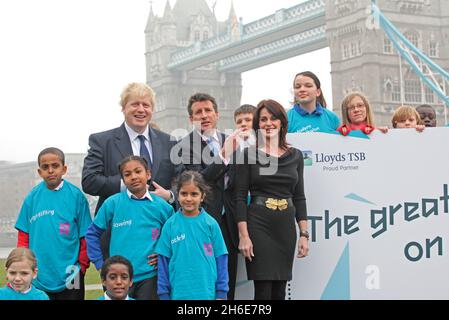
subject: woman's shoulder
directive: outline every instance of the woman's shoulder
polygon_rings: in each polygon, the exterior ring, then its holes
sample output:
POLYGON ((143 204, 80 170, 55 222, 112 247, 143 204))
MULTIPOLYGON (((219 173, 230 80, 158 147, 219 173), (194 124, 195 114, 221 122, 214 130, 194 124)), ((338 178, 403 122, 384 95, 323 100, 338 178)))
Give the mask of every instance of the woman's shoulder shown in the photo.
POLYGON ((282 155, 282 158, 286 160, 284 161, 291 161, 295 162, 301 160, 299 159, 303 159, 303 156, 302 151, 297 148, 293 147, 289 147, 286 152, 282 155))
POLYGON ((283 155, 286 156, 298 156, 302 153, 301 152, 298 148, 291 146, 289 146, 286 151, 283 155))

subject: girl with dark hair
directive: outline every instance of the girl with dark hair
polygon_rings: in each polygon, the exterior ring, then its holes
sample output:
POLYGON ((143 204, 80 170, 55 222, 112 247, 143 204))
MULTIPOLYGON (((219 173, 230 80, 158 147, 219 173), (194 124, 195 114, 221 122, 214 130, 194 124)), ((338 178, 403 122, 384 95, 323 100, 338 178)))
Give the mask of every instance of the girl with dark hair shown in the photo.
POLYGON ((219 226, 216 220, 200 207, 210 190, 200 173, 193 171, 184 171, 178 179, 178 199, 181 209, 167 221, 162 230, 161 238, 156 250, 159 255, 158 268, 158 294, 161 300, 205 300, 226 299, 228 291, 228 252, 219 226))
POLYGON ((155 253, 156 246, 163 225, 174 212, 173 207, 163 199, 154 194, 149 194, 147 182, 151 179, 151 173, 144 158, 137 156, 128 156, 120 162, 119 171, 127 189, 106 199, 100 208, 86 234, 88 256, 95 265, 98 271, 104 263, 100 245, 100 240, 103 233, 111 226, 109 256, 120 255, 130 260, 134 268, 133 284, 130 288, 129 295, 133 298, 139 300, 157 300, 157 260, 155 253))
POLYGON ((303 169, 304 165, 302 153, 298 149, 292 148, 286 143, 286 135, 288 127, 287 117, 283 107, 277 102, 273 100, 263 100, 258 104, 253 121, 253 128, 257 134, 255 148, 251 147, 244 150, 245 164, 237 164, 236 199, 236 219, 238 223, 240 243, 239 250, 246 259, 247 275, 249 280, 254 280, 255 300, 281 300, 285 299, 286 282, 292 279, 292 270, 297 238, 298 258, 307 257, 308 249, 307 214, 303 178, 303 169), (296 233, 295 222, 297 222, 300 232, 298 237, 296 233), (249 206, 246 202, 249 191, 251 199, 249 206))
POLYGON ((317 76, 313 73, 309 71, 305 71, 297 74, 294 79, 293 83, 294 97, 294 105, 287 113, 289 125, 289 132, 293 133, 298 132, 327 132, 334 131, 340 126, 340 120, 335 113, 327 109, 327 105, 321 88, 321 84, 317 76))

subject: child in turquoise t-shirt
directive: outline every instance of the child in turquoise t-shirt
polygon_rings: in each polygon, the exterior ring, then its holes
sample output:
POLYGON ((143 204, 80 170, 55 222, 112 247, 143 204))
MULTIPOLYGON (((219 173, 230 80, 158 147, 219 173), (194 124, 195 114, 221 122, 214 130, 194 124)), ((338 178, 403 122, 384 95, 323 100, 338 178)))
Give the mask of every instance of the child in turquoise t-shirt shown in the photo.
POLYGON ((43 181, 32 189, 24 201, 15 226, 19 233, 17 246, 30 248, 35 254, 39 263, 39 273, 33 284, 39 289, 45 291, 51 300, 84 300, 84 274, 90 263, 87 254, 84 236, 86 231, 92 220, 87 200, 81 190, 63 178, 67 170, 64 153, 58 148, 51 147, 42 150, 38 156, 38 172, 43 181))
POLYGON ((168 218, 174 214, 173 207, 160 197, 149 193, 147 183, 151 177, 151 173, 148 167, 146 160, 138 156, 128 156, 120 163, 119 170, 127 190, 109 197, 100 208, 93 222, 86 233, 88 256, 99 270, 103 264, 103 257, 100 245, 100 239, 103 233, 111 226, 111 234, 109 256, 120 255, 126 258, 132 263, 134 270, 133 284, 130 289, 129 295, 133 298, 139 300, 157 300, 157 259, 152 258, 155 253, 155 248, 159 239, 160 231, 168 218))
POLYGON ((320 81, 315 74, 309 71, 305 71, 297 74, 294 79, 293 83, 294 101, 295 103, 292 109, 287 112, 288 122, 288 133, 324 132, 326 133, 333 132, 340 126, 340 120, 335 113, 327 109, 327 105, 323 94, 320 81))
POLYGON ((208 189, 200 173, 193 171, 186 171, 181 174, 178 183, 178 199, 181 209, 167 221, 162 230, 161 238, 156 249, 158 255, 158 294, 161 300, 203 300, 226 299, 228 290, 228 252, 219 226, 215 219, 199 207, 206 197, 208 189))
POLYGON ((38 270, 36 257, 32 251, 22 247, 13 249, 7 258, 6 263, 6 277, 8 281, 7 285, 0 289, 0 300, 49 300, 49 299, 46 293, 36 288, 32 284, 32 280, 36 278, 38 270))
POLYGON ((108 257, 101 268, 100 274, 103 285, 106 289, 103 296, 100 297, 96 300, 136 300, 129 297, 128 293, 130 287, 133 283, 133 268, 131 262, 127 259, 121 256, 117 255, 116 256, 108 257))

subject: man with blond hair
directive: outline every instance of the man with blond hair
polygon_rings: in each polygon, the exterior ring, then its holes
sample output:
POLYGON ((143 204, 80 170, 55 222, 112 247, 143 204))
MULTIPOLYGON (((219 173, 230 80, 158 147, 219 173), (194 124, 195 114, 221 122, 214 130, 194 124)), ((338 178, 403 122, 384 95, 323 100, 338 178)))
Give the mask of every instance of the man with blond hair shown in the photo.
MULTIPOLYGON (((177 143, 173 137, 159 130, 153 128, 150 124, 155 105, 155 94, 151 87, 143 83, 129 83, 122 92, 120 99, 121 110, 124 116, 124 121, 121 126, 107 131, 92 134, 89 138, 89 149, 84 161, 82 176, 82 188, 84 192, 94 196, 100 196, 95 212, 96 213, 102 204, 108 197, 125 189, 125 186, 118 170, 118 166, 122 159, 131 155, 137 155, 145 158, 153 175, 149 184, 150 190, 170 203, 174 203, 174 195, 171 189, 172 181, 177 175, 179 167, 170 161, 170 150, 177 143)), ((102 246, 103 257, 108 258, 108 238, 102 246)))

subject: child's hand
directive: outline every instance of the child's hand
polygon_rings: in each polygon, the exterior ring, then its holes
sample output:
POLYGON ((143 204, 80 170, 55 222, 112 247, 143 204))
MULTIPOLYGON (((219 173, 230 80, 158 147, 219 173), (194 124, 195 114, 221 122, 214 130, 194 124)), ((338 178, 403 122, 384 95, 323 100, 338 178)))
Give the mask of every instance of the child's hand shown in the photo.
POLYGON ((227 137, 223 145, 221 152, 222 156, 226 159, 230 159, 230 158, 232 154, 237 148, 239 144, 238 139, 238 137, 242 130, 240 129, 236 129, 232 134, 227 137))
POLYGON ((378 130, 385 134, 386 133, 388 132, 388 127, 386 126, 380 126, 382 127, 377 127, 378 130))
POLYGON ((148 263, 150 266, 154 266, 155 269, 157 269, 158 258, 158 254, 152 254, 148 256, 148 263))
POLYGON ((425 128, 425 125, 418 125, 417 124, 416 129, 418 132, 423 132, 425 128))

